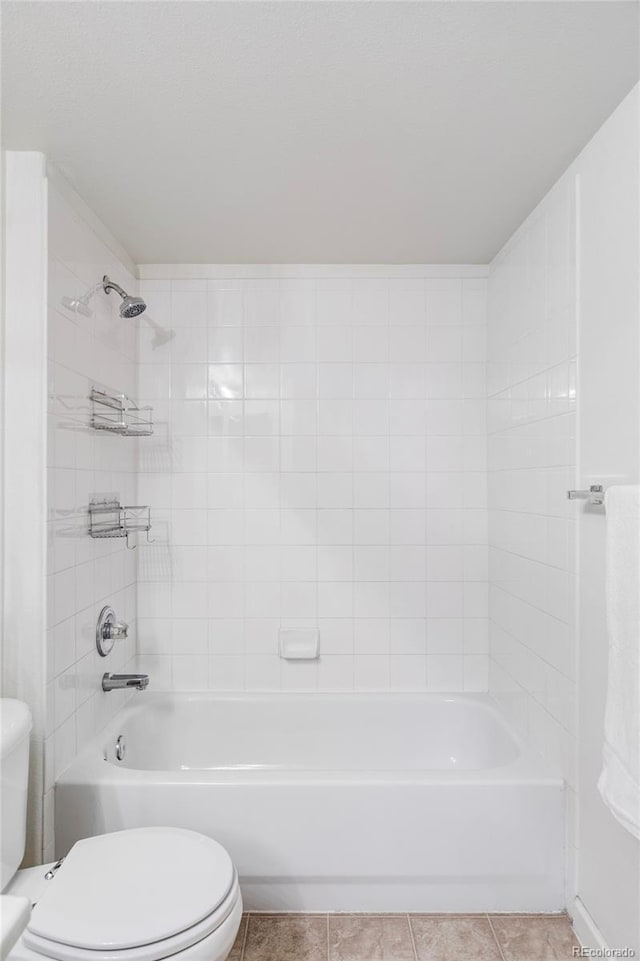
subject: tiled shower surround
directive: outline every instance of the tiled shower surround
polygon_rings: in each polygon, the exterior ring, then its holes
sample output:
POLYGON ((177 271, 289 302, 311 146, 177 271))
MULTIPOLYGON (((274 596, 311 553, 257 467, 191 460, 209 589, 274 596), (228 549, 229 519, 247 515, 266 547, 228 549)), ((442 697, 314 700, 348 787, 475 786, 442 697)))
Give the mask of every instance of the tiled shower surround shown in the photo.
POLYGON ((577 334, 575 280, 576 244, 575 176, 569 171, 515 235, 491 267, 491 320, 489 325, 488 422, 491 689, 518 730, 549 760, 557 763, 572 787, 575 783, 573 764, 575 724, 575 662, 576 520, 583 505, 567 500, 566 491, 576 487, 576 400, 577 334))
MULTIPOLYGON (((139 667, 151 674, 155 688, 255 690, 486 690, 488 673, 485 376, 486 282, 483 268, 367 268, 278 270, 203 268, 202 274, 164 267, 160 279, 143 279, 139 285, 153 319, 176 330, 173 341, 152 351, 146 339, 140 346, 140 400, 156 407, 155 436, 139 441, 139 502, 154 505, 154 542, 138 550, 139 667), (317 661, 285 661, 278 656, 280 627, 320 629, 320 656, 317 661)), ((142 267, 142 277, 150 278, 154 268, 142 267)))
POLYGON ((92 316, 86 317, 65 307, 63 298, 78 296, 90 289, 106 272, 129 289, 135 289, 136 279, 51 182, 48 186, 48 272, 49 290, 47 495, 48 499, 47 549, 47 633, 45 705, 43 859, 53 860, 53 809, 54 781, 79 751, 125 703, 129 693, 119 691, 105 699, 100 688, 101 674, 134 668, 136 600, 136 562, 122 539, 94 540, 88 537, 88 506, 91 499, 117 492, 125 504, 135 500, 136 441, 91 429, 90 388, 99 384, 117 392, 135 393, 136 361, 136 336, 129 322, 119 317, 118 304, 100 292, 91 301, 92 316), (120 617, 131 624, 130 636, 103 659, 96 652, 95 635, 97 614, 104 605, 112 604, 120 617))
POLYGON ((576 274, 576 179, 571 167, 492 263, 489 283, 490 317, 488 329, 488 462, 490 609, 490 691, 521 735, 566 781, 567 904, 574 898, 576 757, 576 523, 584 505, 567 499, 566 491, 576 487, 577 321, 576 274))

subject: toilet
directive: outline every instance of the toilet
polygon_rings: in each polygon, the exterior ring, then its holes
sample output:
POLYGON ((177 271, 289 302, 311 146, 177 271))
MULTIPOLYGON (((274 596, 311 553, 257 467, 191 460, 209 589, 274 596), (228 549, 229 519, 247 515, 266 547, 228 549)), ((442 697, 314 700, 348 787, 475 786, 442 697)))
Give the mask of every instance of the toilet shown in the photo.
POLYGON ((77 841, 63 861, 18 871, 25 850, 29 736, 32 721, 28 707, 18 700, 4 699, 0 702, 1 824, 1 862, 0 941, 3 957, 15 961, 42 961, 42 957, 64 961, 111 961, 115 956, 122 961, 157 961, 177 955, 185 961, 226 961, 240 926, 242 902, 237 873, 229 855, 219 843, 196 832, 170 827, 146 827, 105 834, 77 841))

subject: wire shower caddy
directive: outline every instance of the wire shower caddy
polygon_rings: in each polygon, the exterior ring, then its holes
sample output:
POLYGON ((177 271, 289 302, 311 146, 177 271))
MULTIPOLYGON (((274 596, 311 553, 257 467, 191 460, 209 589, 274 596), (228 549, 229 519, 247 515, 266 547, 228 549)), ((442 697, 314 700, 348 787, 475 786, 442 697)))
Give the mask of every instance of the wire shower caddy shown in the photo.
POLYGON ((153 408, 149 406, 139 407, 125 394, 112 393, 93 387, 90 396, 92 408, 91 415, 91 426, 96 430, 100 430, 123 436, 148 436, 153 434, 153 408))
POLYGON ((128 549, 134 549, 136 545, 131 545, 129 539, 132 534, 146 533, 148 543, 152 543, 149 534, 151 527, 150 506, 122 506, 117 498, 106 498, 101 500, 92 500, 89 505, 89 535, 93 538, 101 539, 126 538, 128 549))

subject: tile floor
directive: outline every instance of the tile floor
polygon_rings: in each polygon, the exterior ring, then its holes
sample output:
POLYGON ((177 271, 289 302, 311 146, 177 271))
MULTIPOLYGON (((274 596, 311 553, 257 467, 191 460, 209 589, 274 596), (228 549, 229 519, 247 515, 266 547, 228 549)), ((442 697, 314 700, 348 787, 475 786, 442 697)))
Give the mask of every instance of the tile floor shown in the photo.
POLYGON ((573 948, 578 946, 568 917, 541 915, 433 915, 251 914, 245 915, 229 961, 569 961, 574 957, 573 948))

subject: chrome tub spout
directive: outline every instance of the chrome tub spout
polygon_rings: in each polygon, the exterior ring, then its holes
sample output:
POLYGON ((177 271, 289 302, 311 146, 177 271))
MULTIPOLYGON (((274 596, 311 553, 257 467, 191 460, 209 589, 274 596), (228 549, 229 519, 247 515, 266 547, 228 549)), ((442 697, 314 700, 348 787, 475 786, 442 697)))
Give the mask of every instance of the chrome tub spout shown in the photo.
POLYGON ((149 675, 145 674, 111 674, 107 672, 103 675, 102 682, 102 687, 103 691, 108 692, 114 690, 131 688, 138 690, 143 690, 149 685, 149 675))

